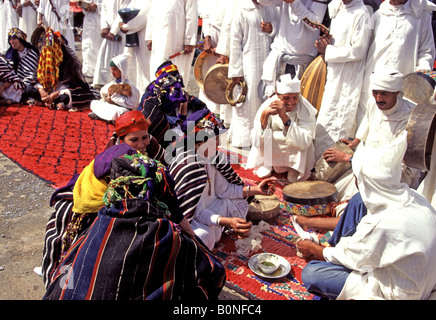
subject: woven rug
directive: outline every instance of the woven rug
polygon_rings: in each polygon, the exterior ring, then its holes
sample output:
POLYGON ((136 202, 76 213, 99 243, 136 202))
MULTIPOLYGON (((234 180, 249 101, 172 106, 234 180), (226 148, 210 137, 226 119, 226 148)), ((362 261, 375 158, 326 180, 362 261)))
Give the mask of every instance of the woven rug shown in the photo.
POLYGON ((13 105, 8 107, 0 107, 0 151, 27 171, 32 173, 45 181, 54 188, 63 187, 75 173, 80 173, 84 167, 90 163, 98 153, 104 150, 107 142, 113 132, 114 127, 102 121, 91 120, 87 115, 89 110, 73 113, 65 111, 52 110, 42 107, 13 105))
MULTIPOLYGON (((229 235, 224 235, 216 246, 213 251, 220 259, 226 270, 227 281, 225 285, 251 300, 318 300, 321 298, 309 293, 303 285, 301 278, 301 273, 307 262, 296 255, 296 249, 295 244, 299 237, 290 220, 291 214, 284 209, 283 200, 283 188, 287 183, 285 174, 274 174, 278 181, 277 188, 275 194, 281 201, 281 209, 279 215, 272 221, 265 221, 270 224, 270 230, 261 233, 263 237, 261 244, 263 248, 246 256, 236 253, 235 240, 229 235), (291 267, 290 273, 284 277, 279 279, 269 279, 260 277, 253 273, 248 266, 248 262, 251 256, 262 252, 268 252, 280 255, 290 263, 291 267)), ((232 162, 235 170, 246 184, 253 185, 261 181, 253 172, 253 170, 246 170, 238 164, 232 162)), ((238 159, 242 165, 246 160, 243 156, 227 150, 221 150, 227 153, 232 160, 238 159)), ((323 234, 315 232, 321 244, 326 245, 330 234, 323 234)))

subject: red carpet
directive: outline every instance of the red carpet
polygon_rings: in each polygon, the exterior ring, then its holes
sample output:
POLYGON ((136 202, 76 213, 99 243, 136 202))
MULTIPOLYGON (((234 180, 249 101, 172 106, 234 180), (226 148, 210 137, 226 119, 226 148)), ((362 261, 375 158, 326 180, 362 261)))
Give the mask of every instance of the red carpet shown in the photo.
POLYGON ((98 153, 103 150, 115 127, 102 121, 91 120, 87 115, 89 110, 73 113, 65 111, 50 110, 44 107, 12 105, 8 107, 0 107, 0 151, 23 168, 39 177, 55 188, 64 186, 75 173, 80 173, 84 167, 90 163, 98 153))

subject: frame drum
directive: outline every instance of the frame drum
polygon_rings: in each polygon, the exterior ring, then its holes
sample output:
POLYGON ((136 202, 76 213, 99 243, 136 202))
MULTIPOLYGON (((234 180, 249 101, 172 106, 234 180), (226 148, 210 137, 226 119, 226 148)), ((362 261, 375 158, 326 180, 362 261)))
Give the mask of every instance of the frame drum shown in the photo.
POLYGON ((279 214, 280 210, 280 200, 274 195, 269 196, 263 195, 256 195, 253 200, 249 205, 247 216, 247 220, 253 221, 268 220, 274 218, 279 214))
POLYGON ((418 104, 426 104, 430 103, 433 97, 435 86, 436 88, 436 71, 424 70, 420 70, 409 74, 404 77, 402 86, 402 90, 404 93, 404 97, 418 104))
POLYGON ((218 59, 218 55, 206 52, 207 51, 202 51, 197 57, 194 64, 194 77, 197 84, 200 89, 203 90, 204 88, 204 80, 207 73, 210 68, 215 64, 217 59, 218 59))
POLYGON ((294 215, 313 216, 330 216, 334 212, 333 207, 336 203, 337 197, 337 189, 333 184, 322 181, 302 181, 290 184, 283 188, 283 197, 285 210, 294 215))
POLYGON ((436 105, 428 104, 418 104, 411 112, 406 128, 407 132, 407 148, 403 159, 405 164, 410 167, 418 169, 422 171, 429 171, 431 159, 433 144, 435 136, 436 124, 436 105))
POLYGON ((207 97, 212 101, 218 104, 228 104, 226 96, 226 91, 228 87, 232 80, 228 78, 228 68, 229 64, 214 64, 208 71, 204 80, 204 91, 207 97))

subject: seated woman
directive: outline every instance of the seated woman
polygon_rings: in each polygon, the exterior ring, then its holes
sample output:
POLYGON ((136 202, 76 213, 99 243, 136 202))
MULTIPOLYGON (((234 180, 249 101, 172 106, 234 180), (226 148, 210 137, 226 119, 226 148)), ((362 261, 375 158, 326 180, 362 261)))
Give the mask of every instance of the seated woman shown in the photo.
POLYGON ((166 157, 171 175, 176 183, 176 190, 183 214, 189 220, 196 235, 211 249, 220 239, 224 228, 231 228, 239 238, 245 237, 251 229, 251 222, 245 221, 249 205, 247 198, 259 194, 272 194, 275 189, 271 179, 264 180, 259 184, 254 186, 244 185, 241 179, 233 169, 224 154, 218 150, 219 140, 219 134, 226 130, 223 124, 206 108, 195 112, 182 125, 185 136, 176 147, 173 154, 166 153, 166 157))
POLYGON ((12 28, 8 34, 8 39, 10 46, 4 58, 0 57, 0 80, 2 83, 0 86, 0 96, 12 102, 25 103, 27 99, 25 93, 25 87, 37 81, 37 71, 39 59, 39 52, 33 45, 26 41, 27 36, 24 32, 17 28, 12 28))
POLYGON ((97 92, 89 87, 82 73, 82 65, 78 57, 68 45, 65 40, 59 32, 54 32, 49 28, 46 33, 44 41, 44 46, 41 52, 37 74, 38 83, 27 86, 26 93, 29 97, 51 109, 66 110, 73 112, 77 111, 81 109, 89 108, 91 101, 96 99, 97 92))
POLYGON ((98 120, 114 121, 124 113, 137 108, 140 97, 140 92, 128 78, 127 80, 127 57, 124 55, 120 55, 113 58, 110 63, 110 71, 114 79, 114 80, 103 86, 100 92, 101 98, 100 100, 91 101, 91 111, 88 115, 91 119, 98 120))
MULTIPOLYGON (((59 261, 65 254, 78 235, 89 227, 94 220, 99 209, 104 205, 103 198, 108 186, 108 176, 110 171, 112 159, 116 158, 125 154, 147 153, 151 158, 160 155, 156 151, 158 147, 154 146, 150 147, 150 140, 148 132, 149 123, 139 111, 130 111, 117 119, 115 133, 120 139, 119 144, 112 145, 101 153, 79 174, 74 175, 67 185, 55 191, 50 200, 50 205, 54 207, 54 211, 47 224, 43 251, 42 274, 46 285, 50 282, 59 261)), ((181 224, 187 232, 192 233, 188 222, 181 224)))
POLYGON ((225 282, 225 270, 221 263, 197 239, 179 231, 177 224, 183 219, 174 190, 174 183, 163 165, 147 156, 137 153, 112 159, 108 188, 103 197, 104 205, 99 211, 94 223, 72 244, 71 248, 59 264, 43 298, 45 300, 191 300, 216 300, 225 282))
POLYGON ((176 127, 185 121, 187 116, 198 110, 206 109, 206 104, 196 97, 184 92, 184 86, 183 79, 178 70, 177 66, 170 61, 165 61, 156 69, 156 79, 150 83, 142 97, 137 110, 141 111, 147 119, 150 119, 152 124, 150 128, 150 132, 164 148, 174 141, 164 136, 168 130, 176 127))

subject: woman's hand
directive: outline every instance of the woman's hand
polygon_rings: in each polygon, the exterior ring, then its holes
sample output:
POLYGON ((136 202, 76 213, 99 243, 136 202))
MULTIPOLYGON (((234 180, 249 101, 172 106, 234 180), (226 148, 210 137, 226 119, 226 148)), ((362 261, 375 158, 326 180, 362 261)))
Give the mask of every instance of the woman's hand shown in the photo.
POLYGON ((251 229, 253 223, 249 222, 248 223, 245 219, 238 217, 221 217, 220 220, 220 226, 231 228, 233 231, 238 237, 240 239, 247 237, 248 234, 251 229))

